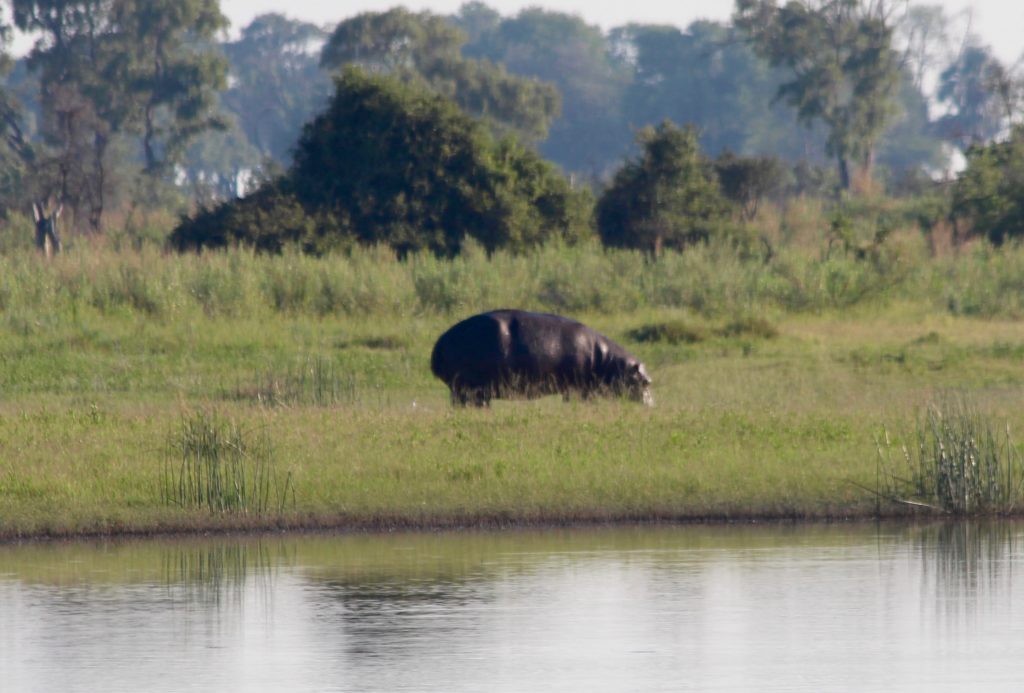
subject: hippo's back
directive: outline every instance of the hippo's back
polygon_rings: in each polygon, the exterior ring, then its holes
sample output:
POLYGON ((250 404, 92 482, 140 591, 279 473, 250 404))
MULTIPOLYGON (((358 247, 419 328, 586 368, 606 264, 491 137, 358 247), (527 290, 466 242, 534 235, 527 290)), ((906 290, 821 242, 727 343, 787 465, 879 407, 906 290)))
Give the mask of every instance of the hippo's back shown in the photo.
POLYGON ((431 356, 431 369, 434 375, 450 386, 456 378, 466 384, 483 385, 498 375, 500 366, 505 358, 503 343, 508 329, 497 315, 501 310, 472 316, 454 325, 438 338, 431 356))
POLYGON ((556 361, 564 357, 566 350, 582 336, 589 337, 592 330, 578 322, 561 316, 510 309, 500 309, 472 316, 454 325, 437 340, 431 358, 431 369, 435 376, 449 384, 457 375, 463 382, 483 386, 510 372, 531 371, 547 361, 556 361))

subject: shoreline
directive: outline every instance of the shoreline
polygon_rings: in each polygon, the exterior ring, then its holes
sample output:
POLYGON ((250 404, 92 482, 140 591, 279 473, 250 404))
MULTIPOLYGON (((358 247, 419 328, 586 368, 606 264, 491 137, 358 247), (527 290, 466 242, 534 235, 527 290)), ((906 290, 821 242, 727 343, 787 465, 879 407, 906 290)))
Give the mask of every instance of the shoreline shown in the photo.
POLYGON ((300 522, 220 522, 205 524, 154 527, 146 529, 112 528, 108 530, 82 530, 30 532, 0 532, 0 547, 30 543, 151 540, 292 534, 386 534, 399 532, 448 533, 471 532, 495 532, 540 529, 559 529, 642 526, 712 526, 824 524, 828 525, 903 522, 909 523, 924 522, 1012 521, 1024 517, 1021 513, 958 516, 934 511, 895 511, 867 514, 851 513, 840 515, 785 514, 717 515, 657 514, 645 515, 515 518, 484 517, 480 518, 456 517, 417 521, 408 518, 388 517, 357 519, 311 519, 300 522))

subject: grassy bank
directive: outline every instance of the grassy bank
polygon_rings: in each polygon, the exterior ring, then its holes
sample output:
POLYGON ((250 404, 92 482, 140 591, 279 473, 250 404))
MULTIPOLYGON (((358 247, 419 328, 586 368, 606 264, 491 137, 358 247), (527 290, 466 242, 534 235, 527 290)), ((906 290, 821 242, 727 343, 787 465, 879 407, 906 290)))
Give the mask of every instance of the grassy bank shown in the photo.
MULTIPOLYGON (((350 258, 262 257, 240 252, 194 257, 78 248, 49 264, 30 254, 0 257, 0 536, 237 527, 438 525, 480 522, 870 516, 876 512, 877 451, 874 436, 885 425, 896 439, 911 440, 915 417, 944 390, 967 392, 980 411, 1018 431, 1023 418, 1018 403, 1024 376, 1024 326, 1015 321, 1024 306, 1024 251, 977 249, 957 257, 930 259, 910 240, 895 243, 876 259, 777 252, 773 257, 746 257, 714 248, 668 257, 653 266, 638 254, 549 247, 527 257, 469 255, 451 262, 421 256, 400 263, 380 252, 366 250, 350 258), (646 361, 654 379, 656 408, 645 409, 622 402, 498 402, 491 411, 454 411, 427 366, 432 340, 456 318, 500 305, 570 313, 620 341, 646 361), (225 513, 168 499, 168 470, 181 467, 183 426, 196 421, 223 421, 247 443, 257 441, 272 474, 270 504, 225 513)), ((914 512, 898 505, 882 505, 883 513, 914 512)))

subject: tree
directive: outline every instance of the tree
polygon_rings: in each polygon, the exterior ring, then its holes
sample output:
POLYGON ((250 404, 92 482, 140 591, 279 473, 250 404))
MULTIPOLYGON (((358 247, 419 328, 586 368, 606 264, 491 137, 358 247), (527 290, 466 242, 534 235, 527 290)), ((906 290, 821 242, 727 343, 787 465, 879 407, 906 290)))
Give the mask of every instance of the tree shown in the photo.
POLYGON ((287 174, 243 200, 226 204, 182 223, 171 239, 178 248, 245 242, 267 250, 298 243, 305 250, 320 252, 355 242, 387 244, 401 254, 425 249, 448 256, 459 252, 466 237, 475 238, 489 250, 500 248, 520 250, 556 236, 571 242, 587 236, 589 200, 531 150, 509 138, 496 142, 487 128, 440 95, 384 75, 373 75, 349 66, 336 79, 336 92, 326 110, 305 126, 295 152, 294 162, 287 174))
POLYGON ((994 243, 1001 243, 1008 239, 1024 236, 1024 126, 1014 126, 1008 140, 971 146, 966 152, 967 166, 954 185, 952 199, 952 215, 959 235, 971 232, 986 236, 994 243))
POLYGON ((470 44, 476 44, 486 35, 497 28, 502 20, 500 13, 482 2, 476 1, 462 3, 456 15, 449 17, 449 21, 465 33, 470 44))
POLYGON ((701 155, 693 127, 680 128, 666 121, 654 128, 648 127, 638 133, 637 140, 643 151, 640 157, 628 161, 615 175, 611 184, 598 199, 596 211, 598 231, 605 245, 617 247, 642 248, 657 258, 665 247, 680 249, 694 242, 707 239, 723 220, 727 211, 712 164, 701 155))
POLYGON ((0 208, 7 209, 14 207, 23 201, 15 199, 22 186, 22 180, 26 172, 26 165, 30 163, 34 156, 22 125, 22 107, 12 90, 8 86, 8 78, 14 67, 14 61, 9 52, 11 29, 4 21, 4 17, 0 14, 0 208))
POLYGON ((511 75, 501 66, 487 60, 464 58, 461 50, 467 39, 466 34, 443 17, 426 12, 412 13, 402 7, 381 13, 363 13, 340 23, 330 37, 322 52, 321 65, 333 71, 347 65, 357 65, 373 73, 391 74, 405 81, 418 82, 455 102, 471 115, 490 119, 498 133, 510 132, 530 143, 546 138, 549 124, 559 111, 558 93, 550 84, 511 75))
POLYGON ((241 128, 232 120, 225 130, 213 130, 202 133, 193 141, 179 167, 178 179, 181 185, 188 188, 193 203, 202 206, 208 206, 217 201, 239 197, 245 193, 247 182, 252 173, 268 166, 267 161, 246 137, 241 128))
POLYGON ((988 47, 970 43, 961 53, 939 76, 938 100, 949 108, 949 112, 938 119, 937 127, 944 137, 964 149, 989 141, 1003 129, 1012 111, 1012 101, 1009 105, 999 95, 1010 93, 1007 83, 1007 71, 988 47))
POLYGON ((607 39, 600 27, 587 24, 578 16, 532 8, 503 20, 490 31, 483 32, 478 40, 464 46, 466 56, 488 59, 505 66, 512 73, 554 84, 561 95, 561 116, 552 123, 549 136, 539 147, 541 153, 570 171, 602 176, 618 162, 629 145, 629 128, 622 115, 622 97, 629 78, 629 70, 613 58, 607 39))
POLYGON ((727 150, 745 154, 770 153, 791 158, 802 158, 820 142, 820 136, 794 124, 789 108, 781 104, 768 107, 781 81, 781 70, 774 70, 745 43, 735 41, 728 26, 698 20, 684 30, 672 26, 630 25, 613 30, 610 38, 612 49, 633 70, 633 77, 625 93, 623 110, 628 121, 638 126, 657 123, 665 119, 696 124, 702 150, 714 157, 727 150))
POLYGON ((924 89, 925 76, 943 62, 950 53, 949 19, 941 5, 910 5, 895 23, 896 37, 902 47, 903 61, 907 73, 917 91, 924 89))
POLYGON ((229 22, 220 12, 218 0, 117 0, 112 5, 111 20, 117 29, 112 41, 118 53, 105 67, 103 77, 115 85, 123 79, 127 93, 114 95, 124 99, 129 121, 128 129, 141 128, 145 170, 151 174, 164 174, 180 160, 189 142, 199 134, 213 128, 225 128, 224 122, 217 112, 216 94, 226 87, 227 63, 219 52, 203 48, 200 42, 212 40, 229 22))
POLYGON ((107 201, 117 188, 135 183, 118 154, 122 142, 133 141, 151 179, 169 176, 191 137, 218 123, 212 114, 213 94, 224 85, 224 61, 197 42, 211 38, 226 22, 214 0, 12 0, 16 27, 39 36, 29 58, 29 67, 38 74, 41 82, 42 131, 50 151, 42 165, 56 195, 77 209, 85 208, 91 229, 100 230, 107 201))
POLYGON ((291 151, 303 126, 323 108, 330 98, 332 87, 330 77, 319 65, 319 46, 327 39, 327 32, 314 24, 292 20, 278 14, 265 14, 257 17, 243 29, 239 38, 222 46, 230 64, 230 86, 222 95, 223 107, 234 115, 245 137, 265 157, 271 157, 283 166, 289 164, 291 151))
POLYGON ((738 207, 743 218, 749 221, 754 219, 763 200, 781 191, 787 182, 788 172, 782 161, 773 157, 763 156, 741 157, 726 150, 714 162, 722 193, 738 207))
POLYGON ((901 75, 896 101, 897 109, 877 146, 877 163, 895 174, 894 178, 908 175, 913 176, 925 169, 941 169, 947 160, 942 148, 942 139, 937 133, 929 113, 930 99, 924 95, 915 83, 912 74, 904 69, 901 75))
POLYGON ((774 66, 785 66, 793 77, 780 86, 777 96, 796 109, 798 118, 807 125, 821 120, 828 132, 825 151, 836 160, 842 189, 849 190, 852 179, 851 163, 858 162, 865 178, 870 178, 880 137, 896 112, 895 100, 900 78, 900 59, 893 45, 893 33, 887 0, 793 0, 779 8, 774 0, 736 0, 734 22, 748 37, 755 49, 774 66))

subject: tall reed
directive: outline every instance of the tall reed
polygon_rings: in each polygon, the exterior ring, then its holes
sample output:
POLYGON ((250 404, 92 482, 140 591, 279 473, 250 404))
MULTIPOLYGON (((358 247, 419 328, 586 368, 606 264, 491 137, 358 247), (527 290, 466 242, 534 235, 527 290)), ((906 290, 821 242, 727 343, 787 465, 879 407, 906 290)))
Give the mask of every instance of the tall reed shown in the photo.
POLYGON ((269 440, 265 433, 252 434, 234 423, 200 411, 183 418, 179 428, 169 436, 162 491, 165 503, 186 508, 204 508, 212 512, 263 514, 271 510, 282 511, 288 503, 289 495, 295 505, 290 473, 281 481, 274 467, 269 440))
POLYGON ((940 510, 953 515, 1006 514, 1013 512, 1024 499, 1024 466, 1011 438, 1009 428, 997 434, 991 422, 962 396, 948 394, 929 406, 917 425, 914 447, 903 446, 898 455, 894 456, 888 432, 878 441, 879 461, 876 478, 878 497, 898 502, 940 510))
POLYGON ((116 250, 82 244, 48 263, 28 252, 0 253, 0 319, 15 329, 29 329, 48 318, 85 315, 87 311, 164 318, 193 315, 267 317, 272 315, 374 317, 465 314, 479 309, 512 306, 566 313, 634 311, 639 308, 684 308, 711 317, 762 313, 765 309, 786 312, 815 312, 895 299, 927 301, 959 315, 1024 316, 1024 248, 1010 244, 999 249, 984 245, 951 258, 928 259, 918 235, 892 236, 869 257, 782 245, 766 255, 746 254, 725 242, 692 247, 683 252, 667 252, 655 262, 637 251, 605 249, 593 243, 570 247, 553 243, 518 255, 499 251, 489 255, 477 248, 449 260, 419 253, 398 261, 386 248, 355 248, 349 253, 316 258, 290 251, 279 255, 262 255, 243 249, 180 256, 151 248, 116 250))

